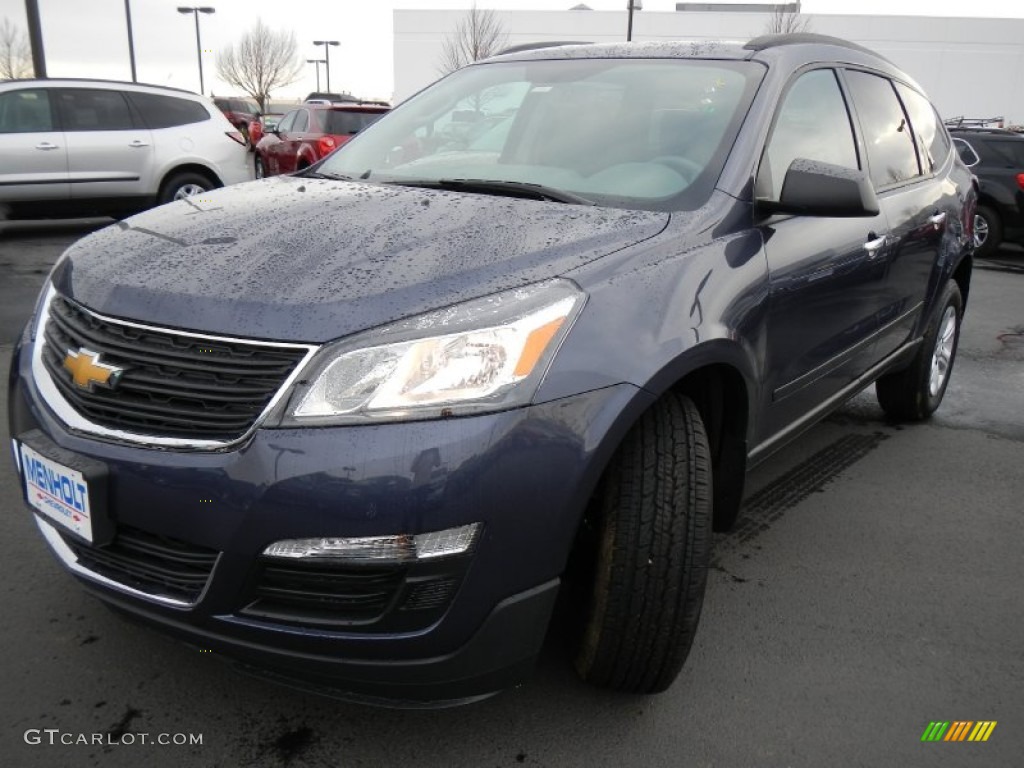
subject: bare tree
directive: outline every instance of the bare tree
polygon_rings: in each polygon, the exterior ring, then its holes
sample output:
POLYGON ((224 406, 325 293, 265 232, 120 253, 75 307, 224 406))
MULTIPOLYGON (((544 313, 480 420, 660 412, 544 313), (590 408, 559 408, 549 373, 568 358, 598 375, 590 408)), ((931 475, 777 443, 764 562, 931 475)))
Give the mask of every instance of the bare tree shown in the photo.
POLYGON ((26 33, 11 22, 5 16, 0 26, 0 80, 7 80, 33 77, 34 72, 29 41, 26 33))
POLYGON ((810 31, 810 19, 802 16, 799 11, 793 12, 784 10, 781 6, 776 6, 769 19, 765 30, 765 34, 797 33, 810 31))
POLYGON ((241 37, 237 44, 229 45, 217 58, 217 73, 222 80, 241 89, 259 103, 260 111, 265 111, 266 103, 272 90, 295 82, 301 76, 302 65, 297 55, 297 42, 293 31, 275 31, 258 19, 253 27, 241 37))
POLYGON ((454 33, 444 41, 439 68, 440 74, 447 74, 471 63, 492 56, 507 46, 508 36, 494 11, 477 9, 475 2, 472 7, 457 25, 454 33))

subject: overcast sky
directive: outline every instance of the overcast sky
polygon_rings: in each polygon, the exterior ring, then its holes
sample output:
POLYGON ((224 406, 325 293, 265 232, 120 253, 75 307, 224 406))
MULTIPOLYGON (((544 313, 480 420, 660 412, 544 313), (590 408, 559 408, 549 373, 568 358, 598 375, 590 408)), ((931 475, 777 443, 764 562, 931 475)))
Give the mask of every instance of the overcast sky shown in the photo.
MULTIPOLYGON (((326 37, 340 41, 340 46, 331 49, 331 90, 346 90, 362 97, 390 98, 393 88, 392 15, 393 9, 468 8, 472 0, 199 0, 190 4, 215 6, 216 14, 201 16, 206 92, 232 96, 237 91, 215 79, 215 53, 238 38, 259 17, 272 26, 295 31, 302 58, 322 58, 322 48, 314 48, 310 41, 326 37)), ((42 18, 49 76, 80 76, 130 80, 123 0, 38 0, 42 18)), ((131 0, 137 66, 139 81, 199 90, 193 18, 175 12, 183 0, 131 0)), ((949 16, 1024 17, 1024 0, 802 0, 805 13, 921 14, 949 16)), ((480 8, 564 10, 580 0, 478 0, 480 8)), ((302 96, 315 88, 314 65, 307 65, 308 77, 274 94, 279 97, 302 96)), ((24 0, 0 0, 0 15, 24 26, 24 0)), ((626 0, 584 0, 593 9, 625 12, 626 0)), ((644 11, 674 11, 676 0, 643 0, 644 11)))

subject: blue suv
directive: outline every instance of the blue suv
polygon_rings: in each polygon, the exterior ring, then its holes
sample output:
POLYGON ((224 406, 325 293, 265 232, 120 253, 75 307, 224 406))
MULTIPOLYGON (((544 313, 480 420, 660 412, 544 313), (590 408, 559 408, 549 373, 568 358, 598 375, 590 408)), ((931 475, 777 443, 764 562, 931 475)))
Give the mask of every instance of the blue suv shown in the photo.
POLYGON ((50 549, 86 588, 122 611, 275 679, 363 701, 422 706, 472 701, 524 680, 556 610, 576 629, 576 666, 584 679, 612 689, 653 694, 672 685, 693 642, 701 610, 713 529, 729 529, 740 511, 745 470, 873 382, 885 413, 897 419, 925 419, 938 407, 950 377, 970 276, 975 187, 933 107, 912 79, 872 52, 834 38, 788 34, 737 44, 676 43, 562 46, 508 54, 462 69, 413 97, 329 157, 300 174, 263 180, 183 200, 110 226, 72 245, 56 265, 17 346, 10 378, 10 433, 28 504, 50 549))

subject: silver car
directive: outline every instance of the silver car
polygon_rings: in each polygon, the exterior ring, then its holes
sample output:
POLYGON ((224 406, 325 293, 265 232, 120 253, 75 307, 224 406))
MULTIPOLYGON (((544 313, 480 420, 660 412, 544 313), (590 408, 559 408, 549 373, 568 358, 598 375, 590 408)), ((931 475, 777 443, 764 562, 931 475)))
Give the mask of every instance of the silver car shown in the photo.
POLYGON ((209 99, 183 90, 113 81, 48 79, 0 82, 0 216, 57 217, 74 214, 120 214, 132 212, 250 179, 243 137, 209 99))

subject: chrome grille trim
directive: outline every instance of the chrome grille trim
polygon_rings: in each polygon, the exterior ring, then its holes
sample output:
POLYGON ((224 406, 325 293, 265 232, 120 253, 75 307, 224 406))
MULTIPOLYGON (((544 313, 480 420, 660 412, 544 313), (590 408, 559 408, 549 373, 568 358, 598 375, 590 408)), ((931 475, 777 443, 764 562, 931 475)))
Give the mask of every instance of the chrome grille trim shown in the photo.
POLYGON ((305 369, 320 347, 313 344, 307 344, 261 341, 164 328, 113 318, 76 305, 82 311, 103 322, 155 333, 172 334, 205 341, 304 351, 304 354, 263 410, 244 433, 230 439, 215 439, 159 436, 111 428, 91 421, 74 408, 63 396, 50 375, 43 360, 43 352, 51 302, 58 293, 51 283, 40 307, 33 335, 31 365, 34 382, 39 394, 57 418, 71 431, 118 442, 172 450, 216 451, 227 449, 247 440, 279 403, 305 369))
POLYGON ((194 602, 187 601, 167 596, 148 593, 117 581, 106 576, 95 572, 81 565, 72 549, 66 544, 61 535, 51 524, 43 520, 37 513, 34 517, 38 528, 53 551, 64 566, 77 575, 122 593, 166 606, 181 609, 189 609, 202 600, 212 578, 212 574, 202 592, 194 602))

